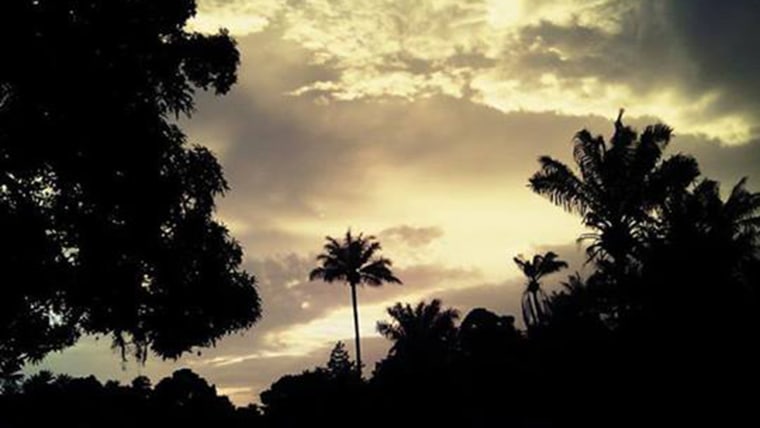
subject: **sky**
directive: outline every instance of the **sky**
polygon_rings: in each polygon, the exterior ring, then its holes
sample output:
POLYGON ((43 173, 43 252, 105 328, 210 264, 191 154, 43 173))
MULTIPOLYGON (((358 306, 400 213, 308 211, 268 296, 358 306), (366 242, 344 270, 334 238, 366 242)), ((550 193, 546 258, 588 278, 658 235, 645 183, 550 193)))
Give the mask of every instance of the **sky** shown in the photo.
POLYGON ((196 113, 180 123, 192 143, 210 147, 221 161, 231 189, 218 205, 218 216, 245 248, 245 268, 256 276, 263 303, 263 319, 246 333, 226 337, 214 347, 172 362, 153 357, 144 365, 122 361, 107 339, 90 337, 28 369, 127 381, 142 373, 155 381, 181 367, 191 367, 239 405, 258 401, 258 394, 284 374, 300 372, 326 362, 333 345, 340 340, 354 347, 349 288, 339 283, 328 284, 306 280, 327 235, 339 237, 348 229, 376 236, 404 284, 359 289, 360 319, 367 375, 389 346, 375 331, 376 321, 386 318, 384 309, 398 301, 412 303, 437 297, 464 314, 477 307, 518 315, 522 281, 511 257, 553 250, 572 264, 568 272, 547 278, 549 290, 574 270, 583 270, 584 255, 575 240, 583 231, 579 220, 527 189, 527 180, 538 168, 537 157, 546 154, 570 163, 573 135, 583 128, 608 137, 619 108, 626 108, 625 121, 637 128, 663 121, 676 130, 668 152, 696 155, 705 175, 722 181, 725 192, 745 174, 752 189, 760 187, 760 56, 759 3, 755 1, 486 0, 199 0, 198 14, 187 26, 194 31, 215 32, 224 26, 237 40, 241 56, 238 85, 224 98, 198 93, 196 113))

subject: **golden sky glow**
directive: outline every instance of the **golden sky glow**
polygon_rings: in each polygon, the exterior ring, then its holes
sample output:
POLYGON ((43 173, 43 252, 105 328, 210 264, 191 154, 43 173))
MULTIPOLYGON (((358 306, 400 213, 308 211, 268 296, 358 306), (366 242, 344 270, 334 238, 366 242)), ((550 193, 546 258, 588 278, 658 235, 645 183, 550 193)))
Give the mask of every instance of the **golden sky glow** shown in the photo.
MULTIPOLYGON (((219 216, 246 248, 246 266, 258 277, 265 318, 248 333, 223 340, 216 349, 173 363, 151 361, 144 369, 130 364, 124 372, 105 342, 88 341, 46 361, 43 366, 77 374, 95 371, 102 377, 129 378, 140 372, 161 376, 180 365, 190 365, 240 403, 249 402, 279 376, 324 363, 334 342, 353 340, 348 289, 338 284, 309 283, 306 278, 326 235, 339 236, 347 227, 378 236, 405 285, 359 291, 362 332, 367 341, 368 367, 387 350, 373 329, 386 307, 397 301, 411 302, 437 297, 465 312, 480 305, 495 311, 517 313, 522 284, 511 257, 552 248, 579 270, 584 259, 574 239, 582 232, 579 220, 530 192, 526 180, 537 168, 536 158, 544 153, 570 162, 572 134, 583 128, 608 136, 619 107, 625 107, 628 122, 638 127, 661 120, 675 128, 677 137, 671 152, 695 152, 708 174, 727 181, 760 170, 752 146, 760 128, 757 101, 742 92, 740 72, 734 79, 710 80, 710 57, 688 44, 690 35, 671 17, 691 2, 552 0, 199 0, 199 14, 188 27, 209 33, 225 26, 237 37, 242 59, 238 86, 224 99, 200 95, 197 115, 181 124, 192 142, 210 146, 223 162, 232 190, 220 204, 219 216), (735 170, 740 163, 750 170, 735 170)), ((563 276, 549 278, 555 285, 563 276)))
MULTIPOLYGON (((505 111, 553 111, 565 114, 590 114, 606 116, 623 105, 633 114, 657 116, 683 132, 704 134, 737 145, 751 137, 752 120, 749 114, 705 115, 717 95, 708 91, 694 99, 692 94, 675 87, 641 92, 627 82, 610 82, 595 76, 593 70, 578 70, 574 61, 586 59, 606 42, 600 38, 584 44, 548 39, 538 34, 528 40, 519 33, 529 27, 548 23, 589 32, 597 31, 613 40, 631 30, 620 23, 626 14, 640 13, 639 20, 647 19, 645 12, 623 2, 599 1, 562 1, 528 2, 521 0, 496 0, 464 2, 453 0, 419 1, 380 1, 368 0, 299 2, 297 7, 273 1, 230 0, 201 2, 200 13, 190 26, 202 31, 214 31, 223 26, 240 35, 264 31, 277 18, 285 25, 283 38, 295 41, 310 52, 309 61, 333 66, 341 73, 334 79, 313 81, 292 91, 297 95, 310 91, 325 93, 325 100, 348 100, 389 96, 412 98, 438 93, 456 96, 471 96, 473 100, 505 111), (526 68, 525 59, 536 60, 539 56, 573 67, 573 76, 526 68), (473 61, 478 55, 480 60, 493 62, 492 66, 483 69, 473 61)), ((655 73, 663 64, 645 64, 655 73)), ((634 22, 638 32, 645 31, 643 22, 634 22)), ((608 46, 623 51, 634 46, 608 46)))

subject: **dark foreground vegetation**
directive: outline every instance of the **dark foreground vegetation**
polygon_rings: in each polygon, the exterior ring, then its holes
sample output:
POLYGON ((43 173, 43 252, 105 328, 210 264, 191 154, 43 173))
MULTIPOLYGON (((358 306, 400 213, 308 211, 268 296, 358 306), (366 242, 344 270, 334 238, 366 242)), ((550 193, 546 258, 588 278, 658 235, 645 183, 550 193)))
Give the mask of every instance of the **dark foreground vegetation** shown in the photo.
POLYGON ((330 426, 514 426, 518 427, 683 425, 696 422, 724 426, 756 420, 754 389, 758 380, 758 290, 760 267, 757 251, 760 195, 746 190, 742 179, 723 200, 719 197, 717 183, 699 177, 696 161, 683 155, 660 159, 671 132, 667 127, 648 127, 639 137, 619 120, 610 143, 579 132, 574 145, 580 177, 550 158, 541 158, 542 168, 531 179, 532 188, 571 210, 579 212, 590 229, 589 261, 595 268, 589 276, 570 275, 559 290, 548 295, 542 291, 540 280, 566 266, 554 253, 514 259, 527 276, 523 312, 525 329, 517 329, 514 317, 475 308, 464 316, 436 300, 411 305, 400 303, 388 309, 391 321, 378 323, 378 331, 393 343, 389 353, 374 369, 369 379, 360 378, 342 343, 337 344, 325 366, 281 378, 260 396, 262 405, 238 409, 190 370, 181 370, 151 388, 148 379, 138 378, 129 386, 41 373, 28 379, 8 378, 0 404, 0 423, 10 427, 43 426, 56 422, 66 426, 251 426, 274 427, 330 426))
MULTIPOLYGON (((757 426, 758 347, 760 306, 760 194, 749 191, 742 179, 721 196, 718 183, 701 176, 697 161, 685 154, 664 155, 672 132, 666 125, 652 125, 639 133, 623 124, 621 111, 608 142, 583 130, 573 140, 574 167, 545 156, 529 182, 532 190, 578 216, 590 232, 584 236, 592 272, 585 277, 570 273, 558 291, 546 294, 541 283, 566 267, 560 256, 551 252, 514 260, 526 276, 521 329, 514 317, 476 308, 462 314, 437 300, 389 307, 390 321, 378 324, 378 331, 393 343, 388 355, 364 379, 339 343, 324 366, 282 378, 261 394, 261 406, 237 408, 194 372, 181 370, 153 385, 139 377, 129 386, 41 373, 26 379, 18 373, 24 365, 75 343, 82 334, 110 334, 116 347, 143 360, 149 352, 170 359, 252 325, 261 314, 254 278, 240 268, 242 249, 213 217, 214 198, 226 189, 220 166, 208 150, 190 147, 169 116, 191 113, 195 89, 225 92, 234 84, 238 53, 228 35, 205 36, 183 32, 184 23, 194 12, 194 1, 110 0, 12 0, 0 5, 0 16, 17 18, 0 26, 0 44, 7 59, 0 67, 0 266, 4 276, 0 294, 0 427, 243 427, 368 426, 520 427, 757 426)), ((345 241, 330 240, 312 278, 347 281, 353 294, 357 285, 396 282, 387 259, 371 257, 380 246, 370 238, 347 236, 345 241), (345 269, 344 259, 356 261, 356 268, 345 269)))

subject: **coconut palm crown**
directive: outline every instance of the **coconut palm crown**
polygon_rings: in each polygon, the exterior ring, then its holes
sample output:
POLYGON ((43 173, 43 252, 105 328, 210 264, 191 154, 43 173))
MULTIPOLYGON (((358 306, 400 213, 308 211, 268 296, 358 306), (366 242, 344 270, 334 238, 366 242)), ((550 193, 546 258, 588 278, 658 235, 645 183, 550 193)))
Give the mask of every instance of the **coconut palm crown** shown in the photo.
POLYGON ((401 280, 394 275, 391 269, 392 263, 390 259, 378 256, 381 246, 374 236, 365 236, 361 233, 354 237, 349 228, 342 241, 327 236, 323 251, 316 259, 320 266, 312 270, 309 275, 310 281, 319 279, 329 283, 336 281, 341 281, 347 283, 351 289, 355 336, 357 371, 361 374, 361 352, 356 287, 363 284, 375 287, 388 283, 402 284, 401 280))
POLYGON ((539 280, 545 276, 558 271, 569 266, 566 262, 559 260, 557 254, 550 251, 542 255, 538 254, 533 256, 532 260, 527 260, 521 255, 513 259, 528 280, 526 288, 523 294, 522 303, 523 318, 527 328, 535 327, 545 323, 549 314, 548 301, 546 294, 541 288, 539 280))

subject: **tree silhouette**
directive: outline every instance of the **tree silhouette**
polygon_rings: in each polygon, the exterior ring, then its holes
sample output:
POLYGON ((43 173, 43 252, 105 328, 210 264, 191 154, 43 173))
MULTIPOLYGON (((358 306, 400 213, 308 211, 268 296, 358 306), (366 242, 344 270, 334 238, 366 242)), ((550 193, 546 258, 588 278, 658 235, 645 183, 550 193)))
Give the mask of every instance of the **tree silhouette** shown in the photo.
POLYGON ((338 379, 346 379, 352 375, 355 371, 353 362, 352 362, 343 342, 339 341, 332 350, 326 367, 331 377, 338 379))
POLYGON ((355 364, 351 362, 342 342, 338 342, 332 350, 327 364, 295 375, 286 375, 274 382, 268 390, 262 392, 260 396, 264 405, 269 427, 292 427, 309 425, 342 427, 355 426, 357 420, 367 413, 363 410, 366 383, 356 375, 355 364))
POLYGON ((362 284, 373 286, 380 286, 386 282, 402 284, 400 280, 394 276, 391 270, 392 263, 389 259, 377 256, 382 247, 373 235, 365 237, 361 233, 354 237, 348 229, 342 242, 330 237, 326 237, 327 242, 324 246, 324 252, 317 256, 317 261, 322 265, 310 271, 309 280, 320 279, 329 283, 336 281, 344 281, 350 286, 352 301, 355 336, 356 357, 357 371, 360 377, 362 367, 356 287, 362 284))
POLYGON ((760 252, 760 193, 752 193, 746 189, 746 177, 735 185, 725 201, 721 198, 719 184, 713 180, 705 179, 688 192, 674 195, 667 201, 662 212, 658 238, 653 244, 644 271, 643 281, 645 305, 655 307, 660 317, 667 316, 671 321, 680 316, 682 322, 687 324, 700 317, 699 309, 707 305, 714 306, 713 313, 726 323, 733 325, 733 332, 748 322, 747 316, 756 311, 758 287, 752 275, 753 266, 757 266, 760 252), (715 286, 720 286, 721 291, 717 296, 715 286))
MULTIPOLYGON (((397 303, 387 309, 390 320, 376 323, 378 332, 391 341, 392 345, 387 356, 376 365, 371 383, 377 393, 377 399, 381 408, 391 408, 404 415, 406 423, 410 425, 424 424, 445 426, 449 423, 456 426, 458 422, 443 415, 451 416, 451 411, 457 401, 456 395, 452 394, 454 376, 453 363, 456 357, 458 329, 456 325, 459 315, 458 311, 452 308, 444 308, 440 300, 435 299, 429 302, 422 301, 414 305, 397 303)), ((392 422, 388 421, 377 426, 386 426, 392 422)))
POLYGON ((707 179, 700 182, 692 191, 670 198, 663 211, 662 221, 663 229, 661 233, 665 240, 676 241, 697 236, 701 237, 729 252, 737 260, 745 260, 754 256, 758 246, 758 233, 760 229, 760 193, 752 193, 746 189, 746 176, 736 184, 725 202, 721 199, 719 184, 715 181, 707 179))
POLYGON ((479 361, 488 360, 495 358, 502 359, 510 347, 514 346, 521 337, 514 324, 515 318, 511 316, 500 316, 483 308, 475 308, 465 316, 459 328, 458 338, 460 349, 466 356, 474 358, 479 361))
POLYGON ((241 269, 242 249, 214 217, 214 200, 228 189, 215 155, 203 147, 190 145, 171 117, 192 114, 195 90, 211 90, 224 95, 235 82, 239 55, 234 42, 224 31, 212 36, 185 32, 185 23, 197 11, 194 0, 66 0, 52 1, 22 0, 1 3, 0 48, 4 54, 0 73, 0 257, 3 282, 0 292, 0 367, 6 373, 75 342, 84 333, 111 335, 119 348, 132 350, 143 360, 150 349, 164 358, 175 358, 195 346, 209 346, 225 334, 252 326, 261 311, 253 277, 241 269))
POLYGON ((32 427, 53 426, 100 427, 107 421, 108 425, 114 428, 183 426, 188 428, 214 426, 236 428, 261 426, 262 416, 256 405, 236 409, 226 397, 218 395, 214 387, 192 371, 183 369, 162 380, 153 389, 146 378, 136 378, 131 385, 122 385, 115 381, 100 382, 92 376, 84 378, 75 378, 64 375, 55 376, 44 371, 27 379, 22 386, 23 391, 0 395, 0 427, 32 427))
POLYGON ((546 293, 541 289, 539 280, 543 277, 567 267, 567 263, 561 260, 557 259, 558 255, 550 251, 542 255, 534 255, 532 261, 527 260, 521 255, 513 259, 526 277, 528 281, 522 299, 522 308, 523 318, 527 327, 535 327, 543 324, 547 321, 548 311, 549 313, 546 293))
POLYGON ((642 245, 646 238, 647 227, 655 221, 654 213, 668 195, 685 190, 700 173, 694 158, 679 154, 662 160, 663 152, 671 139, 672 129, 662 124, 647 126, 640 136, 633 130, 622 123, 622 108, 615 124, 615 131, 608 145, 600 135, 595 137, 585 129, 575 135, 573 155, 580 172, 580 177, 563 163, 547 156, 539 157, 541 169, 530 178, 530 186, 533 191, 550 199, 553 203, 582 216, 584 224, 595 231, 583 236, 594 241, 588 249, 588 256, 607 266, 613 263, 619 276, 631 262, 636 260, 642 245))
POLYGON ((424 361, 432 356, 441 355, 455 347, 457 333, 456 322, 459 316, 458 311, 452 308, 443 309, 440 299, 434 299, 429 303, 422 301, 413 307, 409 304, 397 303, 386 311, 391 318, 391 322, 383 321, 377 322, 377 329, 380 334, 393 342, 390 352, 390 356, 402 356, 409 359, 424 361))

